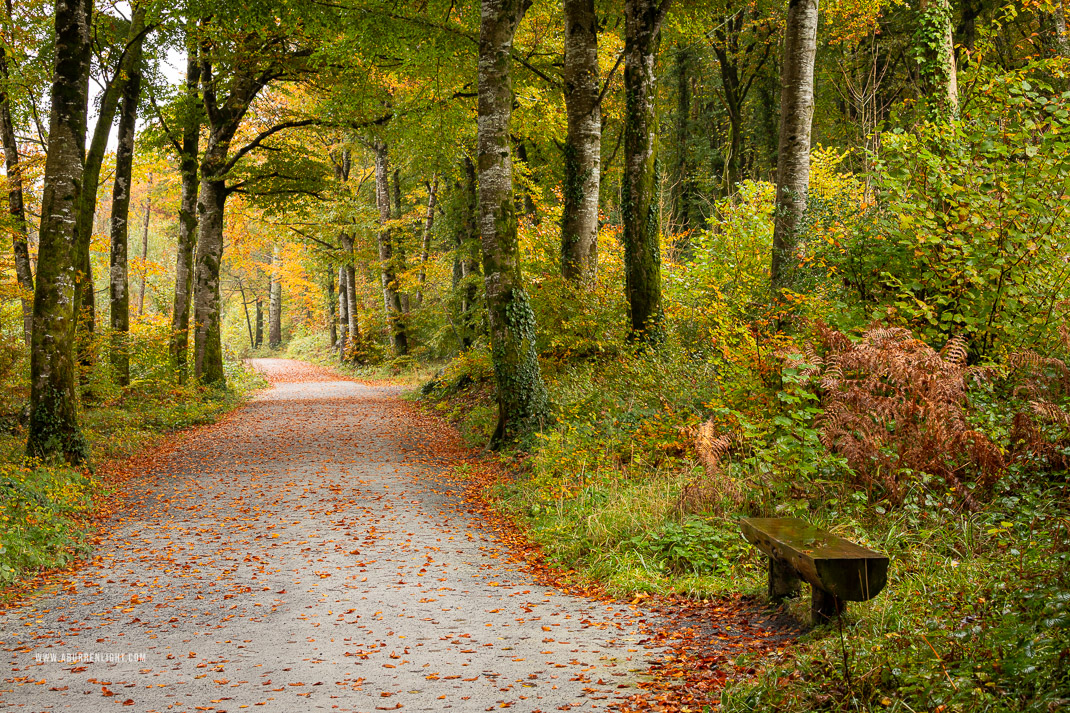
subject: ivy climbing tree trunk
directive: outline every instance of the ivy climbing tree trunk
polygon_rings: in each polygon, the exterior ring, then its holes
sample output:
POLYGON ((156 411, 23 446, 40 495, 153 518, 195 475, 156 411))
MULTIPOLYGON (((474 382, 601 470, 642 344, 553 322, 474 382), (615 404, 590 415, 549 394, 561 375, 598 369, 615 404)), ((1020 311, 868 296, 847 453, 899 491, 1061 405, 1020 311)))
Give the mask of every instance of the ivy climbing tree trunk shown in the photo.
POLYGON ((280 277, 281 263, 278 245, 273 247, 271 263, 269 290, 269 348, 278 349, 282 344, 281 320, 282 306, 282 286, 280 277))
POLYGON ((793 272, 798 234, 807 205, 809 177, 812 120, 814 109, 814 68, 817 48, 818 0, 789 0, 781 75, 781 107, 778 151, 776 205, 771 263, 771 282, 774 290, 781 290, 789 285, 793 272))
POLYGON ((567 123, 567 131, 564 150, 563 210, 561 228, 562 275, 573 282, 594 274, 597 264, 598 205, 600 180, 601 113, 597 43, 597 18, 593 0, 564 0, 565 34, 563 78, 567 123))
POLYGON ((918 29, 915 35, 915 42, 919 49, 923 89, 927 95, 934 98, 939 113, 955 117, 959 112, 957 76, 952 24, 952 8, 949 0, 920 0, 919 7, 918 29))
POLYGON ((398 289, 396 265, 397 259, 392 231, 389 224, 391 219, 391 206, 388 147, 384 142, 378 140, 375 144, 375 180, 377 205, 380 215, 380 228, 378 234, 378 247, 385 309, 390 330, 391 342, 396 354, 403 355, 408 353, 408 337, 403 316, 401 296, 398 289))
MULTIPOLYGON (((3 145, 8 192, 7 201, 11 224, 14 263, 22 308, 24 339, 28 346, 31 340, 33 294, 34 290, 32 268, 29 254, 28 237, 22 176, 22 167, 12 117, 9 96, 5 89, 10 79, 4 43, 0 40, 0 140, 3 145)), ((6 4, 7 20, 11 20, 10 2, 6 4)))
POLYGON ((95 328, 95 293, 90 256, 90 248, 101 170, 111 130, 120 101, 132 76, 140 73, 135 68, 135 62, 140 63, 145 32, 145 3, 135 1, 123 55, 114 74, 107 83, 102 94, 97 119, 85 158, 82 189, 79 194, 75 228, 76 299, 77 331, 81 336, 79 360, 85 367, 91 364, 90 342, 95 328))
POLYGON ((478 69, 478 147, 477 152, 480 230, 493 362, 497 387, 498 419, 491 445, 500 445, 511 437, 540 426, 548 415, 548 395, 542 379, 535 344, 535 319, 522 283, 513 186, 509 128, 514 97, 511 76, 511 51, 516 30, 529 4, 528 0, 482 0, 478 69))
POLYGON ((654 344, 663 340, 663 312, 661 300, 661 264, 657 196, 657 117, 655 108, 656 88, 656 57, 660 41, 660 30, 671 0, 625 0, 625 70, 624 77, 626 110, 624 134, 625 151, 622 202, 626 294, 629 306, 631 339, 654 344))
POLYGON ((132 72, 123 92, 118 131, 110 233, 109 311, 111 332, 110 359, 114 380, 118 385, 127 386, 130 382, 129 359, 129 290, 128 267, 129 212, 131 197, 132 166, 138 105, 141 89, 141 53, 139 44, 130 51, 137 54, 131 64, 132 72))
POLYGON ((54 8, 55 46, 49 129, 49 147, 45 162, 39 238, 38 270, 34 295, 30 364, 31 395, 27 454, 32 457, 61 456, 70 463, 83 463, 89 455, 78 425, 74 343, 75 311, 75 225, 84 169, 91 40, 90 26, 91 0, 56 0, 54 8))
POLYGON ((179 167, 181 178, 181 198, 178 220, 178 243, 176 253, 176 272, 169 354, 180 384, 185 383, 187 376, 187 362, 189 343, 189 324, 194 272, 193 263, 198 221, 197 210, 199 183, 198 165, 201 121, 196 105, 199 98, 200 65, 197 56, 195 27, 191 26, 187 32, 187 58, 185 88, 186 112, 183 123, 179 167))

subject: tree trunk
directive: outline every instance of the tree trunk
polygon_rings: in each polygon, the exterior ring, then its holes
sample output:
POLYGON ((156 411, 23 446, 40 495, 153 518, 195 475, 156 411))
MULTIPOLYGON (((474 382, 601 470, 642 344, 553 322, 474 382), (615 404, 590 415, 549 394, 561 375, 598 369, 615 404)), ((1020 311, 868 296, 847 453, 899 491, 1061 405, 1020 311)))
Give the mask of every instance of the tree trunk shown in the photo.
MULTIPOLYGON (((138 305, 138 309, 137 313, 140 318, 144 313, 144 305, 146 290, 147 266, 148 242, 150 220, 151 218, 151 195, 146 197, 144 221, 142 239, 141 262, 142 266, 140 279, 138 305)), ((149 184, 149 189, 151 189, 152 179, 150 175, 149 184)))
POLYGON ((428 186, 428 203, 422 238, 420 261, 420 270, 418 276, 418 290, 416 296, 416 303, 418 307, 423 304, 424 288, 426 280, 426 267, 429 257, 432 232, 439 180, 437 172, 428 186))
MULTIPOLYGON (((929 48, 923 52, 922 76, 924 92, 935 100, 938 112, 953 117, 958 116, 959 108, 957 74, 951 16, 952 10, 949 0, 919 0, 919 25, 916 40, 920 46, 929 48)), ((789 17, 791 12, 791 6, 789 2, 789 17)), ((817 11, 815 1, 814 15, 817 11)))
POLYGON ((327 304, 329 316, 329 320, 328 325, 330 346, 332 350, 338 347, 338 333, 336 319, 337 318, 336 311, 334 277, 332 272, 329 268, 326 272, 326 283, 328 294, 327 304))
POLYGON ((624 75, 626 108, 625 131, 625 159, 622 202, 626 293, 629 305, 631 339, 654 344, 663 340, 663 313, 661 301, 661 265, 657 197, 656 113, 655 108, 656 56, 660 40, 660 30, 669 0, 626 0, 625 71, 624 75))
POLYGON ((593 0, 565 0, 564 94, 567 118, 567 132, 564 151, 563 209, 561 231, 562 275, 573 282, 594 274, 597 266, 598 211, 600 176, 601 109, 599 100, 600 88, 597 48, 597 18, 593 0))
POLYGON ((263 328, 264 324, 263 305, 262 297, 256 296, 256 326, 254 346, 255 349, 260 349, 263 343, 263 328))
POLYGON ((388 149, 385 143, 378 141, 375 145, 375 164, 376 196, 380 217, 380 229, 378 235, 378 246, 381 268, 384 303, 390 329, 391 341, 397 355, 404 355, 408 353, 408 339, 402 311, 402 302, 397 287, 396 260, 392 231, 388 224, 391 218, 391 205, 389 187, 389 166, 388 149))
POLYGON ((340 360, 345 360, 349 332, 348 327, 349 326, 348 293, 346 271, 344 267, 339 267, 338 276, 338 317, 339 337, 337 342, 340 360))
POLYGON ((343 268, 344 282, 345 288, 340 297, 345 299, 346 331, 348 335, 348 340, 344 345, 342 355, 343 360, 349 355, 349 346, 356 343, 359 337, 359 315, 356 288, 356 271, 352 263, 353 241, 351 236, 343 230, 340 236, 340 241, 347 256, 347 261, 343 268))
POLYGON ((771 282, 774 290, 781 290, 790 284, 795 265, 796 242, 801 222, 806 210, 809 181, 812 118, 814 109, 814 71, 818 18, 818 0, 789 0, 781 78, 781 107, 778 151, 776 205, 771 267, 771 282))
POLYGON ((1066 17, 1063 0, 1059 1, 1052 10, 1051 14, 1052 28, 1052 46, 1056 55, 1063 58, 1070 58, 1070 37, 1067 33, 1066 17))
POLYGON ((219 280, 223 243, 223 219, 226 196, 225 180, 216 177, 224 160, 215 152, 207 152, 201 167, 201 184, 198 205, 199 218, 194 284, 194 375, 204 383, 225 385, 225 377, 221 350, 214 348, 218 341, 220 311, 219 294, 219 280))
POLYGON ((131 76, 138 73, 133 64, 140 61, 145 24, 145 4, 135 2, 130 26, 126 39, 127 51, 113 76, 105 88, 102 96, 97 120, 85 159, 82 188, 80 192, 75 227, 76 309, 77 331, 81 334, 79 361, 84 367, 92 364, 92 356, 90 352, 92 335, 95 330, 95 295, 90 256, 90 246, 95 216, 101 168, 118 105, 131 76))
POLYGON ((690 234, 693 228, 700 225, 699 217, 694 214, 697 190, 691 156, 692 77, 694 73, 695 55, 691 47, 677 47, 676 56, 676 77, 675 158, 672 180, 672 210, 674 229, 683 235, 679 245, 682 254, 690 254, 690 234))
POLYGON ((140 43, 130 49, 139 55, 132 64, 132 73, 123 91, 119 122, 110 232, 110 272, 109 287, 111 340, 110 357, 114 381, 119 385, 126 386, 130 384, 129 342, 129 299, 128 254, 129 214, 132 185, 132 166, 138 105, 141 89, 141 68, 140 43))
POLYGON ((247 330, 251 348, 256 349, 256 343, 251 319, 248 308, 248 304, 242 280, 238 277, 237 282, 242 302, 243 309, 247 324, 247 330))
POLYGON ((76 382, 74 358, 75 296, 75 224, 83 175, 91 43, 90 20, 91 0, 56 0, 54 12, 55 34, 54 67, 50 109, 49 148, 46 157, 39 234, 38 270, 34 296, 31 347, 31 394, 27 454, 33 458, 60 455, 71 463, 83 463, 88 457, 87 445, 78 428, 76 382))
POLYGON ((496 380, 499 417, 492 444, 500 445, 510 437, 540 426, 548 414, 548 395, 542 379, 535 343, 535 319, 522 283, 513 186, 509 128, 513 99, 511 72, 511 53, 514 35, 528 5, 527 0, 482 0, 478 71, 478 164, 479 220, 493 360, 496 380))
POLYGON ((278 349, 282 343, 281 320, 282 304, 282 287, 279 273, 281 269, 279 253, 279 248, 275 246, 272 254, 269 290, 269 348, 278 349))
MULTIPOLYGON (((180 384, 186 381, 189 337, 189 322, 194 273, 193 260, 197 237, 198 216, 197 209, 199 182, 198 177, 198 161, 200 130, 200 119, 188 118, 183 128, 179 168, 181 176, 181 199, 178 221, 178 240, 176 262, 175 291, 169 353, 180 384)), ((194 31, 191 26, 187 35, 186 97, 191 103, 198 98, 198 86, 200 79, 200 65, 198 61, 194 31)))
POLYGON ((459 341, 462 349, 466 349, 474 343, 477 329, 477 295, 478 285, 476 281, 479 275, 480 244, 476 169, 467 154, 464 158, 465 179, 462 187, 464 199, 462 224, 455 234, 454 290, 460 289, 459 317, 460 327, 459 341))
MULTIPOLYGON (((9 97, 4 89, 10 80, 4 45, 0 41, 0 140, 3 146, 8 187, 8 211, 11 218, 13 249, 16 276, 22 307, 24 339, 28 346, 31 340, 33 301, 33 277, 28 245, 28 238, 19 150, 14 130, 9 97)), ((10 21, 10 7, 8 7, 8 20, 10 21)))

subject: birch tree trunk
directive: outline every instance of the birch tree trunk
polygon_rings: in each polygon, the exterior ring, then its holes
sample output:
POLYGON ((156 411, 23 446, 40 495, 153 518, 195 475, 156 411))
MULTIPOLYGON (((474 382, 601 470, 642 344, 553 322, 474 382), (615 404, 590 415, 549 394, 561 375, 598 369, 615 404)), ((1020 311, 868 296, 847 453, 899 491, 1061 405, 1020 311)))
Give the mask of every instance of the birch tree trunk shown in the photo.
POLYGON ((132 166, 138 105, 141 89, 141 68, 140 45, 130 50, 138 55, 132 64, 133 72, 124 88, 119 120, 110 230, 110 263, 109 288, 111 340, 110 349, 110 361, 115 382, 123 387, 130 384, 129 359, 129 299, 128 254, 129 216, 132 182, 132 166))
POLYGON ((439 181, 437 172, 428 186, 428 204, 423 229, 420 260, 420 270, 418 276, 418 290, 416 296, 416 303, 418 307, 422 305, 424 294, 424 288, 426 280, 426 265, 429 258, 431 240, 439 181))
POLYGON ((91 0, 56 0, 54 8, 55 46, 49 129, 49 149, 46 155, 39 235, 38 269, 34 296, 31 347, 31 389, 27 452, 32 457, 61 456, 71 463, 81 464, 88 458, 87 446, 78 427, 76 382, 74 354, 75 302, 75 224, 84 168, 89 71, 91 51, 91 0))
POLYGON ((279 248, 274 245, 272 256, 269 289, 269 348, 278 349, 282 343, 281 322, 282 302, 282 287, 279 274, 280 268, 279 248))
POLYGON ((657 195, 657 151, 656 147, 657 117, 655 109, 656 87, 656 57, 660 42, 661 26, 670 0, 625 0, 625 98, 626 102, 624 171, 622 201, 626 293, 629 305, 631 339, 654 344, 663 340, 663 310, 661 302, 661 266, 657 195))
MULTIPOLYGON (((0 95, 0 140, 3 146, 8 187, 8 212, 11 217, 13 252, 16 276, 22 307, 24 339, 28 346, 31 340, 33 301, 33 275, 30 261, 21 164, 11 111, 9 96, 4 89, 10 79, 4 44, 0 43, 0 95)), ((10 22, 10 2, 7 6, 8 18, 10 22)))
MULTIPOLYGON (((189 322, 194 273, 193 260, 197 237, 198 216, 197 209, 199 182, 198 177, 198 160, 201 122, 197 113, 191 112, 184 125, 181 143, 182 152, 179 167, 181 178, 181 200, 178 219, 178 237, 175 285, 169 353, 180 384, 186 382, 189 339, 189 322)), ((200 65, 198 61, 194 30, 192 26, 187 31, 186 99, 192 104, 198 99, 198 86, 200 79, 200 65)))
POLYGON ((478 164, 479 220, 493 361, 496 379, 499 414, 491 445, 499 446, 510 437, 540 426, 548 414, 548 398, 535 348, 535 319, 522 283, 513 186, 509 129, 513 99, 511 72, 511 51, 516 30, 529 4, 528 0, 482 0, 478 69, 478 164))
POLYGON ((919 0, 919 24, 916 40, 923 47, 922 54, 923 61, 922 72, 923 85, 927 94, 936 99, 939 112, 955 118, 959 112, 956 60, 954 54, 954 46, 952 22, 952 9, 949 0, 919 0))
POLYGON ((782 89, 778 153, 776 204, 771 269, 771 284, 776 291, 790 284, 795 265, 796 242, 806 208, 809 180, 812 118, 814 110, 814 70, 818 21, 818 0, 789 0, 781 76, 782 89))
POLYGON ((402 303, 397 284, 395 249, 392 232, 389 226, 391 218, 391 199, 390 192, 388 147, 384 142, 379 141, 375 142, 375 178, 377 206, 380 214, 380 229, 378 235, 378 247, 381 269, 384 304, 390 329, 391 342, 396 354, 403 355, 408 354, 408 338, 402 313, 402 303))
POLYGON ((564 149, 563 209, 561 229, 562 272, 564 277, 573 282, 594 274, 597 264, 598 203, 600 179, 601 112, 597 44, 597 18, 593 0, 564 0, 565 26, 564 66, 563 70, 564 96, 567 118, 567 133, 564 149))

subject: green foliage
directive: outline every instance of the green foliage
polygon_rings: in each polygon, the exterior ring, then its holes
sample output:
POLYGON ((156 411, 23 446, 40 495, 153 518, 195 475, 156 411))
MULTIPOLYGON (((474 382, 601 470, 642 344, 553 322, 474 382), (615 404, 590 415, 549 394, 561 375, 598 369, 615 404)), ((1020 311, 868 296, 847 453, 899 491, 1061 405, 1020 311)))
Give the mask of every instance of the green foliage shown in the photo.
POLYGON ((1070 228, 1070 93, 1059 93, 1034 76, 1042 67, 1032 66, 1012 74, 987 76, 960 121, 924 123, 910 132, 896 131, 884 134, 882 151, 874 171, 875 206, 862 216, 854 233, 824 241, 820 233, 812 239, 822 258, 847 289, 838 294, 844 308, 834 313, 845 326, 893 314, 894 318, 939 345, 955 334, 967 338, 973 359, 1023 346, 1050 348, 1057 336, 1055 328, 1066 320, 1070 294, 1070 264, 1066 263, 1063 237, 1070 228))
POLYGON ((711 574, 730 575, 734 568, 733 561, 744 551, 745 543, 741 542, 738 531, 729 522, 716 527, 700 519, 692 517, 681 522, 667 521, 659 528, 651 532, 645 532, 628 541, 638 552, 647 554, 662 562, 672 573, 698 575, 711 574))

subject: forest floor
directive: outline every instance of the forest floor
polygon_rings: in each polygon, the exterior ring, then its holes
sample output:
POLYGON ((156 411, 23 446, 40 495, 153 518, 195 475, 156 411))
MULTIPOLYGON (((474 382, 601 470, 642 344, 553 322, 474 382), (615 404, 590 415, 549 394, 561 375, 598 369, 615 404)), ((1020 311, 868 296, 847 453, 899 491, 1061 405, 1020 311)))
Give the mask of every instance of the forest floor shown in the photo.
POLYGON ((472 460, 452 428, 404 403, 396 386, 348 381, 331 371, 297 361, 255 360, 273 386, 220 423, 188 432, 140 462, 141 471, 126 481, 121 503, 102 525, 90 560, 46 578, 41 587, 0 611, 0 649, 10 665, 0 688, 0 707, 30 710, 236 710, 257 705, 266 710, 489 710, 506 707, 526 711, 684 708, 690 696, 670 685, 690 680, 705 691, 727 677, 754 673, 732 662, 737 655, 783 646, 793 634, 744 602, 613 601, 592 590, 562 582, 511 524, 493 513, 472 486, 472 460))

